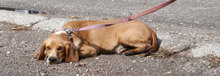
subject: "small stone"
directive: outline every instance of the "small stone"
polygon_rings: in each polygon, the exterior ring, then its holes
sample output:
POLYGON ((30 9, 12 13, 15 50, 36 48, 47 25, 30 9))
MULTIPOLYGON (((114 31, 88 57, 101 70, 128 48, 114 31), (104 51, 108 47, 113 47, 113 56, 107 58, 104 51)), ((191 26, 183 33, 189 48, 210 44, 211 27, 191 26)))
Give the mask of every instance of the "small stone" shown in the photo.
POLYGON ((138 62, 134 60, 133 62, 132 60, 133 63, 138 62))
POLYGON ((76 74, 76 76, 79 76, 79 74, 76 74))
POLYGON ((87 65, 85 63, 81 62, 79 62, 78 65, 80 67, 85 67, 87 65))
POLYGON ((208 66, 209 70, 211 67, 212 66, 208 66))
POLYGON ((78 65, 79 64, 74 64, 74 67, 77 67, 78 65))
POLYGON ((88 20, 90 19, 86 17, 86 20, 88 20))
POLYGON ((169 74, 170 74, 173 72, 171 71, 166 72, 169 74))
POLYGON ((10 54, 10 51, 7 51, 6 54, 10 54))
POLYGON ((41 76, 47 76, 46 72, 42 72, 44 73, 41 73, 41 76))
POLYGON ((153 21, 149 19, 148 21, 150 22, 153 21))
POLYGON ((97 56, 96 59, 99 59, 97 56))
POLYGON ((90 70, 87 69, 84 71, 88 72, 90 70))
POLYGON ((134 68, 130 68, 131 72, 134 68))
POLYGON ((72 64, 72 62, 69 63, 72 64))
POLYGON ((74 19, 79 19, 81 17, 73 16, 69 16, 69 18, 74 19))

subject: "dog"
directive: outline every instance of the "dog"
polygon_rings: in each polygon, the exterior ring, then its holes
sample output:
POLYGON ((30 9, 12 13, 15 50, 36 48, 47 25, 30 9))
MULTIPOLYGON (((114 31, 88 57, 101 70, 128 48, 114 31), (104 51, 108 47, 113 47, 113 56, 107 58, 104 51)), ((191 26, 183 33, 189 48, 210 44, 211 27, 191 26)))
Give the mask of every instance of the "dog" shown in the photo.
MULTIPOLYGON (((48 64, 54 63, 69 62, 77 62, 81 58, 93 57, 98 55, 101 54, 122 54, 127 56, 134 55, 138 55, 145 56, 149 55, 153 52, 157 51, 159 47, 158 46, 158 42, 156 33, 146 25, 142 22, 137 20, 133 20, 128 22, 115 24, 114 25, 103 28, 96 29, 84 31, 79 31, 69 34, 65 31, 59 31, 51 34, 48 38, 44 40, 40 47, 40 52, 37 53, 33 56, 39 60, 43 60, 46 58, 48 64), (119 48, 120 47, 118 46, 123 46, 123 50, 115 50, 119 48)), ((99 24, 113 23, 118 21, 120 20, 109 20, 99 21, 91 20, 87 20, 85 21, 72 21, 65 24, 62 28, 64 30, 70 27, 74 29, 79 28, 80 28, 92 25, 99 24)))

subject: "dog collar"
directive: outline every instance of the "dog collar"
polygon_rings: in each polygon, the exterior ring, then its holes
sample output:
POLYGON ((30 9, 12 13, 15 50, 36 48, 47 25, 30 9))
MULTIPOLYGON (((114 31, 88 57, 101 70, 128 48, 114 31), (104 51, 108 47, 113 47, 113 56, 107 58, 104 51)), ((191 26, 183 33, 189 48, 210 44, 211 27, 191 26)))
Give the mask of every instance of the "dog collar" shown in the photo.
POLYGON ((68 36, 71 41, 73 41, 73 39, 71 35, 72 32, 74 35, 75 31, 73 29, 69 28, 63 30, 68 36))
POLYGON ((72 42, 73 39, 70 32, 69 32, 65 30, 61 31, 58 31, 54 33, 56 34, 60 34, 64 33, 67 34, 67 35, 72 42))
POLYGON ((71 41, 73 41, 73 39, 71 35, 72 34, 67 31, 64 32, 68 35, 68 36, 71 41))

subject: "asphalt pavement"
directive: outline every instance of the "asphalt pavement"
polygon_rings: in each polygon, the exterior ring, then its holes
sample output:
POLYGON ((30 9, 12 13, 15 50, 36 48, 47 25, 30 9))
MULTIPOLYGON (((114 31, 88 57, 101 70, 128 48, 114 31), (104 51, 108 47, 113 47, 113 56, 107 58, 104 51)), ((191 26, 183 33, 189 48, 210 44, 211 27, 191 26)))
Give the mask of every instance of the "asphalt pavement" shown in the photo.
MULTIPOLYGON (((107 18, 112 19, 125 18, 129 16, 131 12, 131 14, 136 14, 147 9, 166 1, 167 0, 135 0, 137 1, 131 0, 81 0, 83 1, 75 0, 0 0, 0 7, 17 8, 22 9, 37 10, 35 11, 45 12, 51 15, 53 15, 59 17, 67 17, 72 16, 83 17, 87 17, 90 19, 95 19, 99 18, 100 19, 107 18)), ((182 26, 193 27, 197 27, 204 28, 212 30, 213 29, 220 29, 220 5, 219 7, 220 1, 218 0, 177 0, 176 2, 156 12, 141 18, 140 19, 145 22, 149 22, 148 20, 153 21, 159 23, 170 23, 166 26, 170 26, 172 24, 176 24, 182 26)))
POLYGON ((3 76, 98 76, 153 76, 157 75, 162 76, 182 76, 186 75, 195 76, 215 76, 219 75, 220 71, 219 64, 216 57, 212 57, 196 58, 183 56, 176 54, 169 57, 164 58, 158 55, 164 55, 162 54, 157 55, 153 55, 146 57, 127 56, 119 55, 100 55, 96 57, 89 58, 83 59, 76 63, 66 63, 56 64, 50 65, 45 62, 47 61, 38 61, 31 56, 38 51, 41 43, 51 32, 42 30, 22 29, 19 30, 13 29, 18 26, 13 24, 2 22, 0 22, 0 40, 1 38, 0 47, 0 75, 3 76))

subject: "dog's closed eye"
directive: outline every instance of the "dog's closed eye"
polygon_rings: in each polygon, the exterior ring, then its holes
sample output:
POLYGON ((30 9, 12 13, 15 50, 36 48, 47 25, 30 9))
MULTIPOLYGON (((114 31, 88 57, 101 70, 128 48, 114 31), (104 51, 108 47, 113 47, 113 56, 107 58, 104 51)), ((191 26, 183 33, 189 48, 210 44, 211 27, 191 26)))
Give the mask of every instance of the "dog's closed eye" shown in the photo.
POLYGON ((62 50, 64 48, 60 46, 56 49, 58 50, 62 50))
POLYGON ((51 49, 48 45, 47 48, 47 50, 50 50, 51 49))

